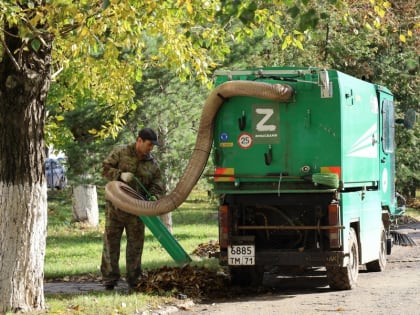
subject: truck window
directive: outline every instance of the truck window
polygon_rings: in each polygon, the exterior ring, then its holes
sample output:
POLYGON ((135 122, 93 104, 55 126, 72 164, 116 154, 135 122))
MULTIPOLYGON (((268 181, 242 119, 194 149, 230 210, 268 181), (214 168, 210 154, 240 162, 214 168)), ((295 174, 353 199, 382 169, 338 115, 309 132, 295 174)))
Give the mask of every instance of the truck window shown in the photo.
POLYGON ((394 153, 394 135, 395 127, 394 110, 393 101, 385 99, 383 102, 382 111, 382 119, 383 123, 382 134, 383 149, 384 153, 394 153))

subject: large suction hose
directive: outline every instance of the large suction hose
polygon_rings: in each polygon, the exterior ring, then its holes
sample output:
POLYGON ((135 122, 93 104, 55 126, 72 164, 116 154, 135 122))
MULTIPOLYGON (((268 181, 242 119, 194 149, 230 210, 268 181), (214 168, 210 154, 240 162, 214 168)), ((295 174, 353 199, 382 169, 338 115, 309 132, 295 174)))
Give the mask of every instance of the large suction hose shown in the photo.
POLYGON ((105 193, 106 199, 110 200, 116 207, 128 213, 143 216, 155 216, 171 212, 184 202, 199 179, 205 167, 211 150, 213 138, 213 127, 214 119, 220 107, 228 98, 236 96, 246 96, 275 101, 289 101, 293 94, 292 86, 279 84, 271 84, 259 82, 247 81, 229 81, 219 86, 212 91, 204 104, 195 145, 192 155, 182 177, 173 191, 161 199, 153 202, 143 200, 138 198, 134 190, 123 182, 117 181, 112 181, 107 184, 105 188, 105 193))

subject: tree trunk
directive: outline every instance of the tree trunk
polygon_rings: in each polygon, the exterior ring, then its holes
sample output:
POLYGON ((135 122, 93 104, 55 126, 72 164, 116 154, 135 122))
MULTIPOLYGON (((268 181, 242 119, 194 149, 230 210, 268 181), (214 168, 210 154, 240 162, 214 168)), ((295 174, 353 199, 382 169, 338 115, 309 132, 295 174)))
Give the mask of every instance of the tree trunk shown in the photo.
POLYGON ((162 222, 166 227, 171 234, 173 234, 172 214, 171 212, 170 212, 162 215, 160 215, 160 218, 162 222))
POLYGON ((73 220, 77 222, 84 222, 93 227, 97 227, 99 223, 99 214, 97 196, 96 185, 79 185, 74 188, 73 195, 73 220))
POLYGON ((1 218, 0 225, 0 313, 10 310, 28 312, 32 310, 44 308, 44 298, 43 277, 46 236, 47 214, 46 216, 47 202, 46 186, 37 184, 33 185, 26 184, 16 185, 9 185, 2 182, 0 186, 1 197, 0 202, 0 213, 1 218))
POLYGON ((47 186, 44 172, 45 148, 44 143, 45 105, 50 79, 52 36, 41 32, 43 43, 36 52, 31 48, 30 41, 26 44, 21 41, 17 28, 11 27, 5 22, 1 29, 4 31, 0 59, 0 253, 0 313, 11 311, 31 312, 45 308, 43 281, 43 276, 46 241, 47 217, 47 186))

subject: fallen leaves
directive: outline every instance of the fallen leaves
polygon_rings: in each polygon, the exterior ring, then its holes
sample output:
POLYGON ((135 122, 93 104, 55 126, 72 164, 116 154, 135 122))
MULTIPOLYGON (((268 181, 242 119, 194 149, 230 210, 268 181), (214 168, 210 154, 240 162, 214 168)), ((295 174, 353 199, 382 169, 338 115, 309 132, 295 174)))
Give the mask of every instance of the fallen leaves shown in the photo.
MULTIPOLYGON (((134 290, 142 293, 173 297, 182 300, 191 299, 198 300, 202 300, 218 298, 226 298, 234 296, 240 296, 252 293, 261 292, 261 288, 249 288, 230 286, 230 280, 229 273, 226 268, 217 270, 198 266, 186 265, 182 267, 169 267, 165 266, 157 269, 150 269, 144 272, 141 281, 134 290)), ((92 282, 101 283, 101 276, 93 273, 73 276, 65 276, 60 278, 46 279, 47 282, 84 283, 92 282)), ((203 243, 199 244, 192 254, 200 257, 209 257, 213 256, 220 251, 218 242, 210 240, 208 243, 203 243)), ((123 309, 124 305, 118 306, 123 309)))
MULTIPOLYGON (((148 271, 144 276, 135 290, 150 294, 171 295, 179 299, 194 298, 203 298, 216 295, 224 291, 224 288, 228 287, 229 279, 226 273, 209 269, 204 267, 199 267, 188 265, 182 267, 164 267, 157 269, 148 271)), ((211 257, 221 250, 217 241, 210 240, 208 243, 203 243, 199 244, 192 254, 199 257, 211 257)))
POLYGON ((207 243, 203 243, 199 244, 197 248, 191 253, 199 257, 211 257, 215 255, 215 253, 219 252, 220 250, 219 242, 211 240, 207 243))
POLYGON ((227 286, 229 281, 228 277, 225 273, 201 267, 187 265, 183 267, 164 267, 157 269, 148 271, 144 276, 136 288, 136 291, 140 291, 148 294, 171 295, 180 299, 193 298, 202 298, 215 295, 220 292, 227 286))

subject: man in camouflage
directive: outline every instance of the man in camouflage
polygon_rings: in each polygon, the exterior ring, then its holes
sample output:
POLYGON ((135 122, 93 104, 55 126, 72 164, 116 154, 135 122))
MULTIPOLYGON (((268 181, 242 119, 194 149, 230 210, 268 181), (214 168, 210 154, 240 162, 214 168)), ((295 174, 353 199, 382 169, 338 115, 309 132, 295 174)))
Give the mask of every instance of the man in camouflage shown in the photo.
MULTIPOLYGON (((138 216, 127 213, 119 209, 114 207, 110 201, 106 201, 106 207, 105 212, 106 216, 103 251, 102 255, 101 270, 103 281, 106 289, 112 290, 120 278, 119 260, 120 254, 120 247, 122 234, 125 228, 127 238, 126 257, 127 281, 129 286, 133 288, 137 286, 141 273, 141 259, 144 241, 144 233, 145 227, 143 222, 138 216)), ((139 131, 138 136, 135 143, 121 146, 113 150, 106 158, 103 162, 103 168, 102 175, 109 180, 120 180, 126 183, 142 195, 147 196, 142 187, 138 184, 134 177, 138 178, 143 185, 154 198, 159 199, 164 193, 162 178, 158 163, 150 153, 158 143, 156 134, 151 128, 145 128, 139 131)))

